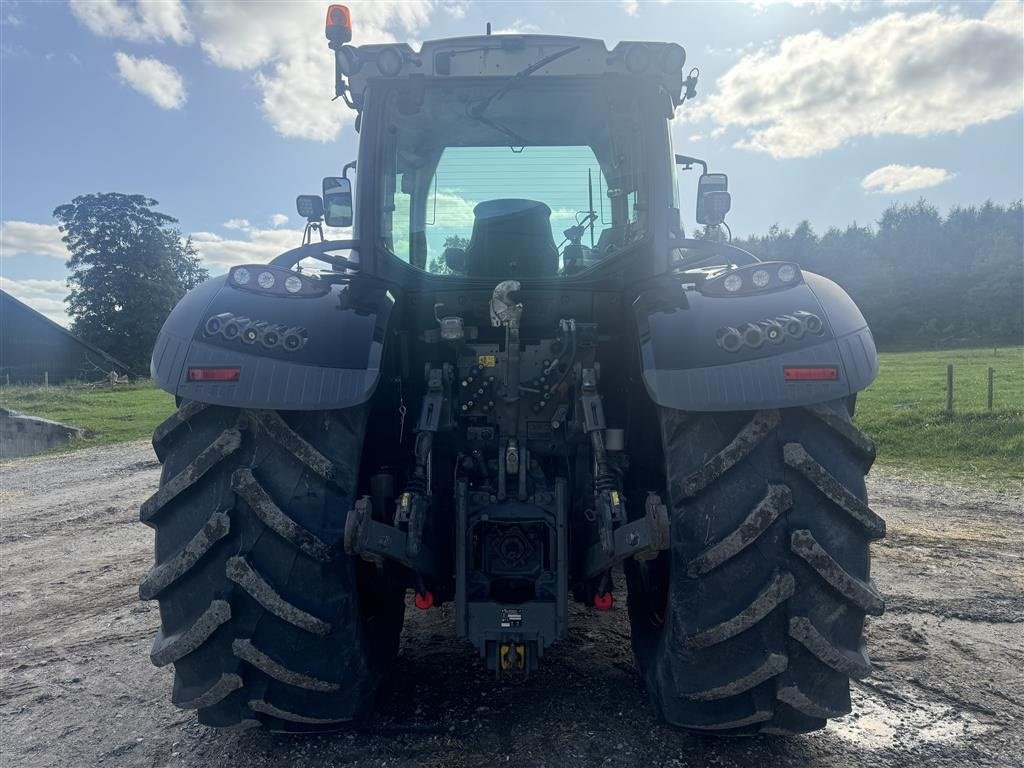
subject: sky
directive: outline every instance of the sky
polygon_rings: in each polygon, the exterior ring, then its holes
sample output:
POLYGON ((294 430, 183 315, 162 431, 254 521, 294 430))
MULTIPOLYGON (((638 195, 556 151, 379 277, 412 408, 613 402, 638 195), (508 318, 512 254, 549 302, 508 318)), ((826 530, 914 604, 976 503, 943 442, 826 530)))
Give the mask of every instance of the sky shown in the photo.
MULTIPOLYGON (((761 234, 774 224, 790 229, 807 218, 819 233, 831 226, 874 223, 888 205, 925 199, 942 209, 992 200, 1006 204, 1024 197, 1024 4, 1015 0, 952 3, 851 0, 748 0, 744 2, 484 2, 480 0, 350 1, 355 43, 423 40, 482 33, 488 21, 497 33, 533 32, 601 38, 611 47, 621 40, 676 41, 687 50, 687 68, 699 67, 698 98, 681 107, 672 123, 676 151, 707 159, 715 171, 728 172, 733 202, 728 220, 735 235, 761 234)), ((318 192, 321 176, 336 174, 357 153, 353 113, 333 97, 333 62, 322 33, 326 2, 285 2, 72 0, 68 3, 1 1, 0 6, 0 287, 66 326, 66 253, 51 212, 81 193, 136 192, 159 200, 159 210, 177 218, 213 274, 239 263, 264 262, 299 243, 302 230, 293 206, 296 194, 318 192)), ((683 206, 692 205, 695 174, 680 176, 683 206)), ((684 208, 684 223, 692 227, 692 213, 684 208)))

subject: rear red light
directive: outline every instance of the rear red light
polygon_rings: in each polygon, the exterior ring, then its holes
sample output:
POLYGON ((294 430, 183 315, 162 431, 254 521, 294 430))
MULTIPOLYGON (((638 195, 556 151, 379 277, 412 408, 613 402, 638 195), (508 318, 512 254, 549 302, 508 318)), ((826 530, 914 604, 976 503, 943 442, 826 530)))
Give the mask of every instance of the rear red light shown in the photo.
POLYGON ((205 368, 190 367, 188 371, 188 380, 195 382, 209 381, 224 382, 229 382, 238 381, 240 377, 240 368, 237 367, 205 368))
POLYGON ((839 377, 837 366, 812 367, 798 366, 785 366, 783 369, 784 379, 787 381, 836 381, 839 377))

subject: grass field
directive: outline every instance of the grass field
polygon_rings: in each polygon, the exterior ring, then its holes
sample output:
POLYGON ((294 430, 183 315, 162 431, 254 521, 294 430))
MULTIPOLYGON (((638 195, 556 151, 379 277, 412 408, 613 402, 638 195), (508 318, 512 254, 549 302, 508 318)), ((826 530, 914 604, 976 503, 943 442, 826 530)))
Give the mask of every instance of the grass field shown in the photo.
POLYGON ((984 485, 1019 490, 1024 482, 1024 349, 1017 347, 897 353, 881 353, 879 378, 858 397, 856 422, 877 442, 879 466, 946 478, 959 483, 984 485), (949 363, 954 365, 954 413, 946 414, 946 370, 949 363), (987 411, 987 368, 994 368, 994 409, 987 411))
POLYGON ((41 386, 0 388, 0 406, 31 415, 55 420, 86 429, 86 436, 59 450, 69 450, 81 447, 102 445, 150 437, 155 427, 174 411, 174 397, 145 382, 112 390, 108 387, 87 388, 77 385, 42 387, 41 386))
MULTIPOLYGON (((856 421, 877 443, 880 468, 945 478, 957 482, 1019 490, 1024 482, 1024 348, 1006 348, 993 352, 992 348, 928 352, 882 353, 879 378, 859 397, 856 421), (946 365, 954 364, 954 414, 946 414, 946 365), (995 368, 994 410, 987 411, 987 368, 995 368)), ((85 389, 78 387, 17 387, 0 390, 0 406, 86 428, 90 435, 70 446, 100 445, 149 437, 156 426, 173 411, 173 397, 146 383, 121 390, 85 389)))

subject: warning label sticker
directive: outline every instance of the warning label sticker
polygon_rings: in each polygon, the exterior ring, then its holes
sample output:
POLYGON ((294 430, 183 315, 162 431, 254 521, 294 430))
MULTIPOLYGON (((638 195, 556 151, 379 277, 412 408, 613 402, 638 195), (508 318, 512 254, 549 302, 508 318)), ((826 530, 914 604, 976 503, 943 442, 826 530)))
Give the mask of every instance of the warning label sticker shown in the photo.
POLYGON ((500 620, 500 627, 505 629, 514 628, 519 628, 522 623, 522 611, 519 609, 501 609, 500 620))

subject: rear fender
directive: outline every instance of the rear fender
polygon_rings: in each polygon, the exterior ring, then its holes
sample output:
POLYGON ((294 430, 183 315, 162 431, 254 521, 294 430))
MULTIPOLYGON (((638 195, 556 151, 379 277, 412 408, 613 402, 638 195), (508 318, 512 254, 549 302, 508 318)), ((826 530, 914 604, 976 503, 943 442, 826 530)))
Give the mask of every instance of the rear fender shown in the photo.
POLYGON ((838 399, 865 389, 877 376, 878 360, 875 345, 865 319, 850 297, 834 281, 803 271, 803 281, 785 289, 744 296, 708 296, 688 287, 674 293, 674 301, 664 302, 665 288, 658 289, 650 295, 641 294, 633 304, 638 328, 643 379, 650 397, 661 406, 690 411, 737 411, 798 406, 838 399), (766 340, 756 349, 746 344, 731 352, 720 343, 721 329, 743 327, 786 316, 800 316, 801 311, 815 315, 823 321, 820 333, 805 332, 800 336, 786 334, 777 344, 766 340), (837 368, 836 381, 796 381, 784 379, 784 367, 837 368))
POLYGON ((289 410, 321 410, 342 408, 360 404, 371 396, 379 379, 385 334, 394 299, 386 290, 371 291, 357 303, 348 300, 349 285, 333 285, 322 295, 300 297, 262 294, 228 285, 226 275, 210 279, 188 293, 173 310, 160 331, 151 360, 151 375, 156 385, 180 398, 236 407, 289 410), (246 341, 241 334, 231 339, 222 332, 211 332, 211 318, 220 317, 222 328, 228 318, 248 318, 264 335, 268 329, 295 329, 304 340, 298 349, 286 349, 283 344, 267 345, 260 340, 246 341), (238 368, 237 381, 193 381, 189 371, 202 368, 238 368))

